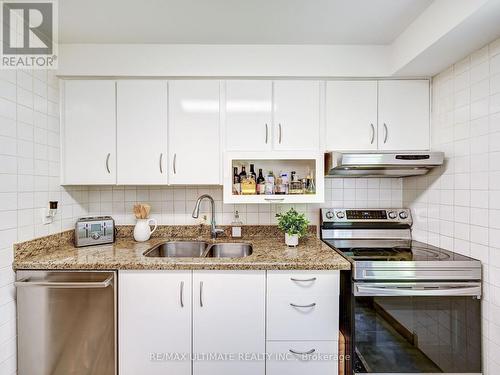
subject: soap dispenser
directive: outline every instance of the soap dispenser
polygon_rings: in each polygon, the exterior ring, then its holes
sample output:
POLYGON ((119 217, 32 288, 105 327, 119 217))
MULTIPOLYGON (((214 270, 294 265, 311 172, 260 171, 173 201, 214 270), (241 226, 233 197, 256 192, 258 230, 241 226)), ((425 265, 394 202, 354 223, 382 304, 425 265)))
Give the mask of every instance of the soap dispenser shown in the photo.
POLYGON ((241 238, 242 236, 242 226, 243 224, 241 220, 240 221, 239 212, 237 211, 235 211, 235 213, 233 221, 231 224, 231 236, 234 238, 241 238))

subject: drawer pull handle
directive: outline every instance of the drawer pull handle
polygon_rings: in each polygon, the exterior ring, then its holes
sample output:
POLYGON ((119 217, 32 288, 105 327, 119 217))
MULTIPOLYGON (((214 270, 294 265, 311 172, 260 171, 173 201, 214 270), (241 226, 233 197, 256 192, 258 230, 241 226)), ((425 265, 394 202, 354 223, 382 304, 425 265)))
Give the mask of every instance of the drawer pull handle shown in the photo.
POLYGON ((292 303, 290 303, 290 306, 298 308, 311 308, 317 305, 315 304, 317 303, 313 303, 306 305, 300 305, 292 303))
POLYGON ((296 351, 292 349, 289 349, 289 353, 290 352, 293 354, 300 355, 304 355, 313 354, 315 351, 315 349, 312 349, 308 351, 302 352, 300 351, 296 351))
POLYGON ((291 281, 298 282, 312 282, 316 280, 318 278, 314 277, 311 277, 313 278, 305 279, 300 279, 294 278, 290 278, 291 281))

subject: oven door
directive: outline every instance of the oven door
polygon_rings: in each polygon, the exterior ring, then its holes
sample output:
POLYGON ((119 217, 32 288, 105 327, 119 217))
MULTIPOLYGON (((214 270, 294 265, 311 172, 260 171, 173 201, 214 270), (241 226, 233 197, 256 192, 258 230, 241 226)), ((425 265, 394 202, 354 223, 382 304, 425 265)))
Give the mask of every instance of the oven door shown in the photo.
POLYGON ((442 283, 362 283, 354 282, 352 291, 354 318, 351 345, 353 374, 404 374, 408 373, 431 374, 481 374, 481 286, 480 282, 442 283))

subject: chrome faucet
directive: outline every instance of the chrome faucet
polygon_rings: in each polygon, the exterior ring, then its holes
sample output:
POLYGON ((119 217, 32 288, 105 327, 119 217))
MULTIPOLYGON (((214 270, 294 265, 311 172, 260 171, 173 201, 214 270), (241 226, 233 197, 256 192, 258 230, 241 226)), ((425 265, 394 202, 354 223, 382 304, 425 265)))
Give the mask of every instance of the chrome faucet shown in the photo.
POLYGON ((199 216, 200 205, 202 200, 204 199, 208 199, 211 205, 211 238, 216 239, 218 235, 218 234, 222 234, 224 231, 221 229, 216 228, 215 217, 215 204, 213 199, 210 195, 206 194, 204 194, 199 197, 196 202, 192 215, 193 218, 198 218, 199 216))

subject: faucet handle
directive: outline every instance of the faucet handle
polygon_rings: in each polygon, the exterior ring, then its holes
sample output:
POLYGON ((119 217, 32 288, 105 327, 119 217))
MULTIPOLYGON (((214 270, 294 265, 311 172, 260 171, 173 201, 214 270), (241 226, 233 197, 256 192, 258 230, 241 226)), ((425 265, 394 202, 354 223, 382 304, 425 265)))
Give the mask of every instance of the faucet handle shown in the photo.
POLYGON ((214 228, 213 233, 215 239, 219 234, 223 234, 224 232, 224 230, 219 228, 214 228))

